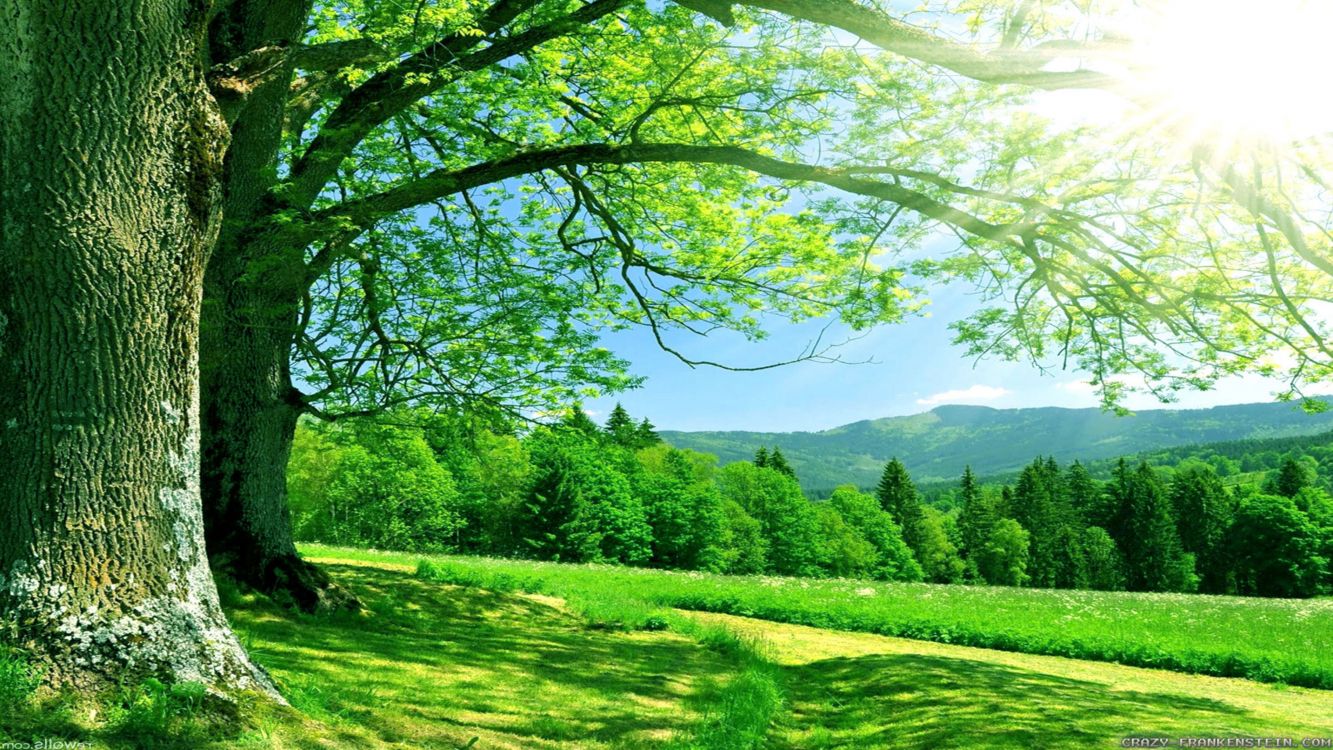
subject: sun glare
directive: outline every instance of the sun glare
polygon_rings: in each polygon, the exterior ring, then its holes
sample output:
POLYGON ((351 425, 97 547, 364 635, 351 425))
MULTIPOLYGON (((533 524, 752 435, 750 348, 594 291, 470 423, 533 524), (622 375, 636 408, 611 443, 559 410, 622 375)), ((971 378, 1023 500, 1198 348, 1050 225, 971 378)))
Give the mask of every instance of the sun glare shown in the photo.
POLYGON ((1281 145, 1333 131, 1333 102, 1324 81, 1333 60, 1333 43, 1328 35, 1333 27, 1333 0, 1166 0, 1145 16, 1137 33, 1133 76, 1159 121, 1193 139, 1236 143, 1281 145))

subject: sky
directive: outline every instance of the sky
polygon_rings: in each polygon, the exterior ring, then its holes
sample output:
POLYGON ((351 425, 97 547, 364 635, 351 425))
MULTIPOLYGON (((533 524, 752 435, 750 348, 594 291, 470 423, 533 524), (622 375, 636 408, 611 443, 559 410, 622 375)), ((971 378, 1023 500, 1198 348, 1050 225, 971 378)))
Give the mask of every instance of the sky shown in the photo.
MULTIPOLYGON (((859 364, 799 363, 759 372, 733 372, 710 367, 691 368, 658 348, 647 331, 624 332, 603 339, 608 347, 631 362, 633 372, 648 378, 640 389, 586 402, 583 408, 600 423, 618 401, 636 418, 647 417, 662 430, 818 431, 861 420, 921 413, 943 404, 967 404, 1006 408, 1053 406, 1073 408, 1097 407, 1100 402, 1081 372, 1064 370, 1044 375, 1028 363, 968 359, 963 348, 952 344, 948 322, 965 316, 977 305, 974 299, 960 289, 932 296, 931 315, 879 328, 840 349, 842 359, 859 364)), ((769 338, 757 344, 715 334, 707 338, 676 336, 668 340, 690 358, 719 360, 730 365, 755 365, 787 360, 799 353, 823 325, 788 325, 771 328, 769 338)), ((1162 404, 1149 395, 1132 395, 1125 404, 1134 411, 1155 408, 1203 408, 1218 405, 1270 401, 1282 383, 1255 377, 1227 379, 1211 391, 1183 393, 1173 404, 1162 404)))

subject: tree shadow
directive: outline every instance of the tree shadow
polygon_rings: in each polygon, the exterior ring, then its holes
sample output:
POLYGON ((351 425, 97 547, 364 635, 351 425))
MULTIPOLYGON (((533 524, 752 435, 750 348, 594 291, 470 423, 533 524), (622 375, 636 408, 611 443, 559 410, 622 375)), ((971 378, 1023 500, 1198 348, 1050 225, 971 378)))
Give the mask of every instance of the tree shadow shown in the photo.
POLYGON ((781 748, 1033 748, 1117 746, 1124 736, 1192 736, 1225 732, 1249 713, 1219 700, 1171 693, 1118 690, 1103 684, 974 660, 918 655, 874 655, 849 658, 833 658, 785 668, 792 711, 774 744, 781 748))
POLYGON ((484 737, 478 747, 658 747, 694 721, 694 708, 733 673, 735 665, 690 640, 670 633, 619 633, 589 630, 572 614, 519 596, 429 583, 405 573, 354 566, 330 566, 337 578, 365 604, 365 612, 318 616, 298 615, 255 601, 232 610, 230 616, 257 660, 276 675, 295 705, 318 718, 355 723, 372 731, 384 741, 447 747, 464 745, 474 736, 484 737))

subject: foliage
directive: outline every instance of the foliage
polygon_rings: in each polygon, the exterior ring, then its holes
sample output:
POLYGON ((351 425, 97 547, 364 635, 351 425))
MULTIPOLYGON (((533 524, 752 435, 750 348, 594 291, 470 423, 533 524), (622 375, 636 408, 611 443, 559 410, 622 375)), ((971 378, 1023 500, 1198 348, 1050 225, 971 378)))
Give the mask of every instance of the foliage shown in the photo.
POLYGON ((1030 535, 1016 520, 1005 518, 993 524, 985 545, 979 551, 977 566, 984 580, 994 585, 1009 586, 1021 586, 1029 580, 1027 569, 1029 561, 1029 551, 1030 535))
POLYGON ((1320 532, 1289 498, 1269 495, 1258 495, 1244 500, 1236 512, 1236 520, 1227 539, 1227 546, 1234 558, 1234 572, 1237 590, 1241 593, 1263 596, 1291 597, 1321 594, 1328 562, 1320 553, 1320 532))
POLYGON ((875 561, 868 575, 878 580, 921 581, 924 575, 920 565, 902 538, 901 531, 890 515, 881 508, 875 498, 860 492, 848 484, 835 490, 827 502, 834 509, 871 544, 875 552, 875 561))
POLYGON ((398 549, 435 550, 457 549, 464 522, 459 495, 450 474, 439 462, 420 429, 407 429, 369 422, 358 422, 348 426, 307 423, 299 427, 289 470, 289 493, 297 538, 398 549))

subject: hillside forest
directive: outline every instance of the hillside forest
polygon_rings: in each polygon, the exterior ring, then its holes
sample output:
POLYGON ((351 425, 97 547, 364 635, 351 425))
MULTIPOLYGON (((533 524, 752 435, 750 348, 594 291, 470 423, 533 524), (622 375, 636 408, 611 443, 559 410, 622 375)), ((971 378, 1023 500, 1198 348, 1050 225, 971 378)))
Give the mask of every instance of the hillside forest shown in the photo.
POLYGON ((531 427, 496 417, 403 410, 377 419, 301 423, 287 477, 296 536, 303 541, 419 552, 444 552, 564 562, 586 562, 747 575, 828 577, 1045 588, 1309 597, 1333 591, 1333 501, 1330 497, 1331 436, 1240 441, 1167 450, 1088 464, 1036 457, 1018 475, 985 480, 967 468, 952 486, 923 493, 897 457, 887 462, 875 487, 843 485, 819 499, 803 494, 794 466, 778 447, 756 446, 752 460, 720 464, 715 456, 666 444, 648 419, 635 419, 619 404, 602 425, 575 406, 553 424, 531 427))

